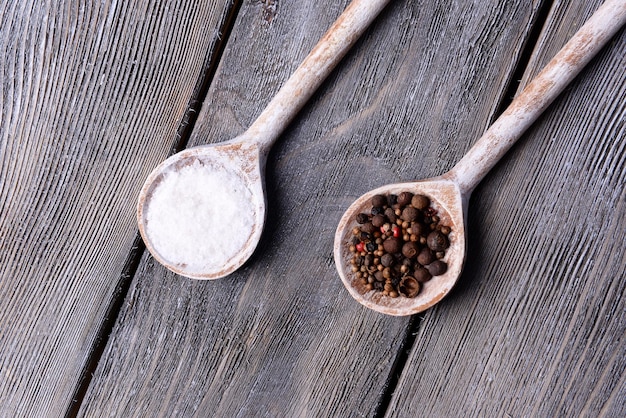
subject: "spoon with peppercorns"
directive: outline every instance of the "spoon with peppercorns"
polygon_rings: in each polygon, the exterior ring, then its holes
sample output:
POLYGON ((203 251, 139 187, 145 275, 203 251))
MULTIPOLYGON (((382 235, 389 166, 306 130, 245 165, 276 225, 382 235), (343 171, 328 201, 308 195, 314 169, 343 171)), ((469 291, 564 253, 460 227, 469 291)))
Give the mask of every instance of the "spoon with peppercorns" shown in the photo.
POLYGON ((608 0, 599 8, 535 78, 527 86, 458 163, 447 173, 431 179, 382 186, 359 197, 343 214, 335 234, 334 257, 338 272, 349 293, 364 306, 385 314, 400 316, 409 315, 426 310, 442 300, 451 290, 461 274, 466 254, 466 232, 467 208, 472 191, 489 171, 626 21, 626 0, 608 0))

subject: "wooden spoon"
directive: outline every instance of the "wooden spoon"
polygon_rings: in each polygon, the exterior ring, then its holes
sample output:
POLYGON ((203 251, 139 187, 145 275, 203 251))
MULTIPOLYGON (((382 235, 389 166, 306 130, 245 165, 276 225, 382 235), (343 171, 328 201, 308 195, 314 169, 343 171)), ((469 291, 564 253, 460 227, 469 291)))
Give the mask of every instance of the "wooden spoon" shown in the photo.
POLYGON ((425 310, 437 303, 449 293, 461 274, 466 253, 466 227, 468 202, 473 189, 525 131, 626 21, 626 0, 607 0, 519 95, 459 162, 448 172, 438 177, 419 181, 387 185, 368 192, 357 199, 346 211, 340 221, 336 232, 334 246, 334 258, 340 277, 351 295, 359 302, 369 308, 385 314, 400 316, 414 314, 425 310), (415 298, 386 296, 375 290, 367 290, 351 269, 352 254, 349 249, 353 229, 357 224, 355 220, 357 213, 369 213, 372 206, 370 202, 373 195, 398 194, 403 191, 429 196, 441 219, 441 224, 450 226, 452 230, 449 236, 450 245, 443 260, 449 265, 447 271, 442 275, 434 277, 423 285, 421 292, 415 298))
POLYGON ((197 279, 216 279, 232 273, 251 256, 259 241, 265 220, 266 198, 264 188, 264 174, 266 159, 272 144, 340 60, 390 0, 354 0, 332 26, 246 132, 227 142, 191 148, 174 155, 155 168, 146 181, 140 193, 137 212, 139 230, 148 249, 161 264, 181 275, 197 279), (198 230, 212 234, 211 224, 222 222, 217 214, 212 218, 204 215, 212 206, 224 203, 211 201, 215 196, 201 196, 183 193, 186 188, 195 187, 193 171, 199 166, 208 183, 220 183, 225 175, 235 189, 246 197, 236 209, 247 220, 232 235, 212 236, 199 236, 198 230), (221 250, 223 246, 230 249, 215 256, 210 254, 212 248, 221 250), (189 210, 192 201, 199 198, 198 211, 189 210), (188 219, 175 220, 176 212, 185 212, 188 219), (214 241, 204 255, 199 249, 205 247, 208 240, 214 241), (165 186, 178 174, 176 187, 165 186), (164 229, 163 224, 171 225, 164 229))

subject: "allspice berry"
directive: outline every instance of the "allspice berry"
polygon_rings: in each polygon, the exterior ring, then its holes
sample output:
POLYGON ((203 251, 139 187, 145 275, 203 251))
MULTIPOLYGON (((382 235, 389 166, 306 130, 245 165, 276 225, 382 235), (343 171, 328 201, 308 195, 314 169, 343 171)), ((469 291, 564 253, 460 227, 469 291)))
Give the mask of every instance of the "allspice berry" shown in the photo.
POLYGON ((415 222, 411 224, 411 225, 408 232, 413 235, 422 235, 426 232, 426 228, 422 223, 418 222, 415 222))
POLYGON ((447 270, 447 265, 444 261, 440 260, 436 260, 427 266, 426 267, 430 273, 434 276, 438 276, 444 274, 447 270))
POLYGON ((376 195, 372 197, 371 202, 373 207, 381 207, 387 204, 387 198, 383 195, 376 195))
POLYGON ((401 216, 401 220, 409 222, 413 222, 417 220, 419 215, 419 210, 411 206, 406 206, 402 211, 401 216))
POLYGON ((425 283, 426 282, 432 278, 432 275, 426 268, 422 267, 417 267, 414 272, 413 276, 417 281, 421 283, 425 283))
POLYGON ((410 259, 416 257, 419 250, 419 245, 415 242, 409 241, 404 244, 402 248, 402 254, 406 257, 410 259))
POLYGON ((410 192, 406 191, 401 193, 400 193, 397 198, 397 204, 401 207, 411 204, 412 199, 414 195, 410 192))
POLYGON ((412 198, 411 203, 414 207, 420 210, 426 209, 430 204, 430 200, 427 196, 421 195, 414 195, 412 198))
POLYGON ((385 223, 386 223, 386 219, 385 215, 381 214, 378 214, 372 217, 371 223, 374 227, 379 228, 385 223))
POLYGON ((448 237, 440 231, 435 230, 430 233, 427 237, 427 244, 430 249, 434 251, 442 251, 449 247, 448 237))
POLYGON ((394 254, 395 253, 399 253, 401 250, 401 241, 398 239, 394 237, 390 237, 383 242, 383 247, 386 252, 394 254))
POLYGON ((395 223, 397 219, 397 215, 395 213, 394 209, 390 207, 389 207, 385 209, 384 214, 389 220, 390 222, 395 223))
POLYGON ((361 227, 361 231, 366 233, 371 234, 374 232, 379 230, 379 228, 376 228, 371 221, 366 223, 364 223, 361 227))
POLYGON ((424 266, 429 264, 435 261, 435 256, 433 252, 428 248, 424 248, 418 253, 417 258, 418 263, 424 266))

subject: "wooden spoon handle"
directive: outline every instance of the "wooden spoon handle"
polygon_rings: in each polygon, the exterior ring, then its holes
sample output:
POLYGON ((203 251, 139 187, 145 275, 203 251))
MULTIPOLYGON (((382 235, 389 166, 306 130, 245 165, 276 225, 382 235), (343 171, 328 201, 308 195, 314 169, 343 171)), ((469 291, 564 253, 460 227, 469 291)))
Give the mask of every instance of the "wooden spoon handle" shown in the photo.
POLYGON ((544 68, 513 101, 510 105, 468 152, 447 175, 455 180, 464 196, 468 196, 487 173, 572 80, 626 22, 626 0, 608 0, 598 9, 544 68))
POLYGON ((257 142, 262 150, 268 151, 270 147, 337 64, 389 1, 390 0, 354 0, 344 11, 274 97, 245 133, 245 137, 257 142))

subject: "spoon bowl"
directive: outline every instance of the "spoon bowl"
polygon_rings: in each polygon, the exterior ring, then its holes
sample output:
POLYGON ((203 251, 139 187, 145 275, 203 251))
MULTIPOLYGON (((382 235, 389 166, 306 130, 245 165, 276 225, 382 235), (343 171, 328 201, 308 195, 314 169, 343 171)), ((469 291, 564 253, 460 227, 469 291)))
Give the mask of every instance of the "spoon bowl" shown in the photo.
POLYGON ((444 298, 454 286, 463 268, 466 253, 464 204, 460 188, 452 179, 438 177, 419 181, 386 185, 368 192, 358 198, 346 211, 340 220, 335 236, 334 247, 334 256, 338 271, 342 281, 349 292, 357 301, 369 308, 388 315, 401 316, 409 315, 426 310, 444 298), (399 194, 406 191, 430 197, 432 207, 437 211, 441 224, 449 226, 452 231, 448 236, 450 243, 443 260, 449 266, 445 273, 435 277, 423 284, 420 293, 414 298, 386 296, 375 290, 368 290, 365 286, 350 270, 350 261, 353 256, 349 249, 350 240, 353 228, 357 226, 356 217, 359 213, 369 213, 372 207, 371 200, 374 195, 399 194))
POLYGON ((146 246, 156 260, 172 271, 183 276, 196 279, 216 279, 230 274, 242 265, 252 254, 260 239, 266 214, 263 172, 266 156, 254 141, 237 138, 226 142, 195 147, 182 151, 168 158, 153 170, 144 184, 137 207, 137 217, 139 229, 146 246), (229 188, 221 193, 195 191, 190 195, 184 193, 195 180, 210 183, 211 179, 198 179, 198 174, 203 172, 208 176, 213 176, 218 184, 229 188), (226 195, 237 197, 229 206, 217 199, 226 195), (235 236, 229 236, 233 222, 241 222, 235 236), (193 226, 191 231, 181 230, 181 224, 193 226), (217 241, 216 246, 207 245, 212 240, 217 241), (227 213, 220 213, 211 208, 218 208, 227 213), (226 220, 227 214, 237 215, 226 220), (180 222, 180 217, 186 217, 185 222, 180 222), (224 234, 228 239, 219 238, 224 234))
POLYGON ((427 309, 442 300, 450 291, 460 276, 464 262, 467 242, 465 223, 469 198, 474 188, 549 105, 626 22, 626 0, 607 0, 587 21, 544 68, 512 102, 469 151, 451 170, 439 177, 422 181, 387 185, 366 193, 357 199, 346 211, 340 221, 335 235, 334 256, 337 269, 342 281, 349 292, 357 301, 369 308, 390 315, 410 315, 427 309), (351 255, 349 248, 357 213, 370 213, 372 197, 377 194, 397 194, 404 191, 428 196, 443 225, 450 226, 450 246, 446 251, 444 260, 448 265, 448 270, 442 275, 434 277, 424 284, 417 295, 412 298, 401 296, 393 298, 375 290, 368 291, 351 269, 351 255))

